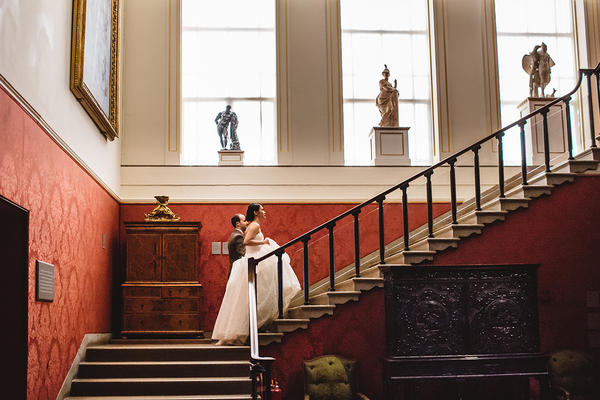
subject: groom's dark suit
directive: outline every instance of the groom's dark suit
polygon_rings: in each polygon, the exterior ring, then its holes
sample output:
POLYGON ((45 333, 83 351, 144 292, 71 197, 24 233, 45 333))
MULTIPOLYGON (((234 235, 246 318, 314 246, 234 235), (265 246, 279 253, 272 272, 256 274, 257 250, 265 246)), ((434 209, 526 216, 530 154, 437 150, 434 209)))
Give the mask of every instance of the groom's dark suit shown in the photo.
POLYGON ((236 228, 231 234, 228 243, 229 260, 230 268, 230 273, 233 262, 245 255, 244 236, 243 232, 239 229, 236 228))

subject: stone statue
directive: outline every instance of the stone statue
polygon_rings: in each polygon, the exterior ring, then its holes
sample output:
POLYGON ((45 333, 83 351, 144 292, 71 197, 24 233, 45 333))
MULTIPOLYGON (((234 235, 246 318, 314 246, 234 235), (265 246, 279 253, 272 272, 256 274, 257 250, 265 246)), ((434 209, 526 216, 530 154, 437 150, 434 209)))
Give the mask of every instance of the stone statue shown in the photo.
POLYGON ((379 81, 380 92, 376 99, 376 104, 379 109, 381 116, 381 120, 378 126, 385 127, 399 127, 398 108, 398 98, 399 94, 397 88, 397 82, 395 79, 393 87, 388 80, 390 73, 386 65, 384 63, 384 69, 382 73, 384 78, 379 81))
POLYGON ((547 46, 543 41, 541 45, 536 45, 532 51, 528 54, 525 54, 522 59, 522 68, 530 75, 530 81, 529 85, 530 89, 530 97, 539 97, 539 89, 541 88, 542 97, 547 97, 544 93, 545 88, 551 80, 551 69, 555 64, 551 57, 547 52, 547 46))
POLYGON ((225 111, 219 112, 215 119, 215 123, 217 124, 217 129, 221 144, 221 149, 226 150, 229 141, 230 145, 229 150, 240 150, 240 144, 236 132, 238 124, 238 119, 236 114, 231 111, 231 106, 227 105, 225 111))

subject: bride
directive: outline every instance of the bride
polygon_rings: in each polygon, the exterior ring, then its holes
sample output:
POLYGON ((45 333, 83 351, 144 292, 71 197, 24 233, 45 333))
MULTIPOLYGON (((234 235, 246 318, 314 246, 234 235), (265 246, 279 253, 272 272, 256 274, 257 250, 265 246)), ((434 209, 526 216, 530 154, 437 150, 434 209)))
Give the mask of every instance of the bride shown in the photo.
MULTIPOLYGON (((248 261, 250 257, 259 258, 280 246, 270 238, 265 239, 259 225, 266 219, 266 213, 262 205, 254 203, 247 206, 246 221, 250 222, 245 233, 244 244, 246 248, 245 256, 237 260, 233 264, 223 300, 213 330, 212 338, 218 341, 216 345, 244 344, 249 334, 248 276, 248 261)), ((257 316, 259 328, 275 319, 278 314, 278 304, 277 295, 278 291, 277 256, 272 256, 257 264, 257 316)), ((284 313, 288 307, 291 300, 301 289, 300 284, 290 265, 290 260, 288 255, 284 253, 282 257, 283 273, 283 295, 284 313)))

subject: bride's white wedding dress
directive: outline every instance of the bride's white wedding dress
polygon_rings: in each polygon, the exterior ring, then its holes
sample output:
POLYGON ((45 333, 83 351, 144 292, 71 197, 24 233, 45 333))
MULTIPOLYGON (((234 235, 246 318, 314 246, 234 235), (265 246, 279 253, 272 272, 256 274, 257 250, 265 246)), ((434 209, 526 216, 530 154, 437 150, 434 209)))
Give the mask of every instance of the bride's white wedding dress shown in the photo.
MULTIPOLYGON (((223 344, 244 343, 249 335, 248 272, 248 258, 252 257, 257 258, 270 252, 279 247, 275 241, 268 239, 270 243, 256 246, 246 246, 246 255, 233 263, 223 300, 213 330, 212 339, 220 340, 223 344)), ((259 328, 276 318, 278 314, 278 291, 277 256, 271 256, 257 265, 257 316, 259 328)), ((292 299, 301 289, 299 281, 290 265, 290 257, 284 253, 282 257, 283 295, 284 312, 286 311, 292 299)), ((256 235, 256 240, 264 240, 264 235, 260 232, 256 235)))

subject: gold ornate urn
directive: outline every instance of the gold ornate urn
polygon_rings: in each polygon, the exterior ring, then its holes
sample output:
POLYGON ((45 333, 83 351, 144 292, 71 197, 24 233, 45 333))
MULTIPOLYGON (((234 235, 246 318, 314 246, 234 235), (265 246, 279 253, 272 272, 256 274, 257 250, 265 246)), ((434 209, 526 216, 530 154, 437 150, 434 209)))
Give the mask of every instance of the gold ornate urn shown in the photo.
POLYGON ((175 214, 167 207, 169 196, 163 196, 155 196, 155 198, 159 203, 157 207, 148 214, 145 214, 145 221, 150 222, 175 222, 180 220, 180 217, 175 214))

